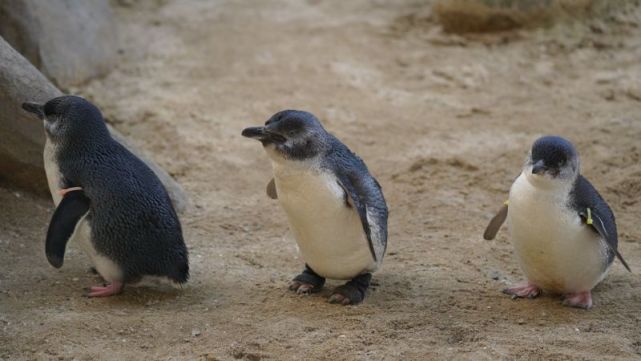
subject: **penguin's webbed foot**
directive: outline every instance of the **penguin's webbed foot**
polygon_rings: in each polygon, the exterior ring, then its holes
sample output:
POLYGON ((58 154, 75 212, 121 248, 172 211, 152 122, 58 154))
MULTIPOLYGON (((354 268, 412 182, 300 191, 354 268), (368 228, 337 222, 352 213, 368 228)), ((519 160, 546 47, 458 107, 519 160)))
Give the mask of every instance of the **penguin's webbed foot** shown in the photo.
POLYGON ((305 270, 300 274, 293 279, 289 286, 289 290, 296 292, 298 294, 307 294, 316 293, 321 290, 325 283, 325 279, 317 274, 310 268, 306 264, 305 270))
POLYGON ((583 291, 585 292, 571 293, 565 294, 565 298, 563 304, 567 306, 579 308, 586 309, 586 310, 592 308, 593 304, 591 295, 591 291, 583 291))
POLYGON ((369 287, 371 279, 371 273, 365 273, 354 278, 345 284, 334 289, 328 300, 329 303, 347 305, 360 303, 364 300, 367 288, 369 287))
POLYGON ((113 282, 103 286, 94 286, 90 288, 90 292, 87 295, 87 297, 106 297, 114 295, 121 293, 124 287, 123 283, 117 282, 113 282))
POLYGON ((316 287, 312 284, 297 281, 293 280, 289 285, 289 290, 292 291, 296 292, 298 294, 307 294, 316 293, 320 291, 321 287, 316 287))
POLYGON ((538 297, 541 293, 541 289, 537 286, 529 282, 525 282, 516 285, 512 287, 504 289, 502 292, 505 294, 510 295, 512 299, 521 298, 527 298, 532 299, 538 297))

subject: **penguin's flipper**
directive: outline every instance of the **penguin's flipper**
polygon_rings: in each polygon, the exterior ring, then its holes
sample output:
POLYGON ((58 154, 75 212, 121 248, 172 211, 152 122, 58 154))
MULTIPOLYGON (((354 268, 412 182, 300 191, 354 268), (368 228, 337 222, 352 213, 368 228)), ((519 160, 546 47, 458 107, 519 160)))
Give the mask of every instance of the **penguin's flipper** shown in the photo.
POLYGON ((614 214, 607 203, 587 179, 579 174, 577 182, 573 191, 575 200, 573 207, 586 224, 601 235, 608 247, 616 256, 621 262, 627 270, 631 272, 630 268, 621 255, 618 250, 618 240, 617 229, 614 214))
POLYGON ((597 209, 585 208, 585 210, 579 211, 579 215, 587 225, 591 226, 594 230, 600 234, 609 248, 616 256, 630 273, 632 271, 618 250, 618 240, 616 231, 609 230, 606 224, 604 215, 600 214, 597 209))
POLYGON ((277 199, 278 197, 274 178, 272 178, 269 182, 266 187, 266 193, 270 199, 277 199))
POLYGON ((507 217, 508 211, 508 205, 506 201, 496 215, 491 219, 484 232, 483 236, 485 240, 493 240, 498 232, 500 228, 505 221, 507 217))
POLYGON ((388 213, 383 196, 380 184, 372 177, 363 177, 342 173, 337 173, 337 181, 339 185, 345 192, 345 206, 349 208, 355 208, 360 218, 367 239, 369 243, 370 250, 375 261, 379 261, 383 256, 385 252, 387 244, 387 221, 388 213))
POLYGON ((45 248, 47 259, 52 266, 59 268, 63 265, 64 255, 67 242, 73 234, 78 223, 89 210, 90 206, 90 201, 81 190, 75 190, 67 193, 65 195, 54 212, 48 228, 45 248))
POLYGON ((343 189, 344 193, 344 200, 345 206, 349 208, 353 208, 354 206, 354 202, 351 198, 347 189, 339 182, 338 181, 339 186, 343 189))

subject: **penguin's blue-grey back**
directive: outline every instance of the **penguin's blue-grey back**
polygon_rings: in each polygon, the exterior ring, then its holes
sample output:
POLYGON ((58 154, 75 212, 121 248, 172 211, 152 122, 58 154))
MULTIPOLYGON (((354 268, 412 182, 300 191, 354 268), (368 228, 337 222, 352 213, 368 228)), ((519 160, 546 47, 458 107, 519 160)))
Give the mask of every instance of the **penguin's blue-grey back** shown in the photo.
MULTIPOLYGON (((362 199, 362 204, 355 204, 356 208, 359 213, 364 212, 369 213, 375 220, 380 229, 380 240, 385 251, 387 244, 387 228, 388 210, 381 187, 377 180, 372 176, 363 160, 338 139, 330 133, 326 133, 327 135, 329 144, 328 151, 324 156, 322 166, 330 170, 336 175, 343 186, 349 185, 355 189, 347 189, 348 193, 358 194, 362 196, 353 198, 362 199), (365 211, 365 203, 367 206, 365 211)), ((370 227, 367 221, 367 214, 361 214, 361 220, 368 239, 370 239, 370 227)))
POLYGON ((124 283, 135 282, 144 275, 165 276, 179 283, 185 283, 189 276, 188 253, 185 245, 179 220, 165 188, 151 169, 138 158, 110 136, 99 111, 87 101, 70 115, 82 118, 72 120, 79 123, 67 132, 64 140, 56 144, 56 158, 64 178, 62 187, 81 186, 85 194, 92 201, 87 219, 91 226, 92 240, 97 251, 115 261, 123 270, 124 283), (75 139, 66 139, 75 134, 75 139))

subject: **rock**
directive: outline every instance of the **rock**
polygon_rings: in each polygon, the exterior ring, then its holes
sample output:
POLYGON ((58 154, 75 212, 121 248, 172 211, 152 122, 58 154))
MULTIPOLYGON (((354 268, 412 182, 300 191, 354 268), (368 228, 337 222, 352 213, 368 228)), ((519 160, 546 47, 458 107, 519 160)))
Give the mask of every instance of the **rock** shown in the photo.
MULTIPOLYGON (((48 194, 48 187, 44 170, 43 153, 45 138, 42 124, 27 113, 22 110, 21 104, 26 101, 44 102, 63 93, 53 85, 27 60, 0 37, 0 181, 10 183, 14 185, 43 195, 48 194)), ((156 174, 165 186, 178 212, 182 212, 187 206, 188 202, 185 194, 181 187, 161 168, 142 153, 130 145, 123 136, 110 127, 111 135, 143 160, 156 174)))
POLYGON ((630 98, 637 101, 641 101, 641 88, 634 86, 632 86, 627 88, 625 94, 630 98))
POLYGON ((43 147, 45 139, 41 122, 36 121, 28 114, 22 110, 21 105, 24 101, 44 102, 62 93, 52 84, 31 64, 0 37, 0 180, 5 180, 31 190, 35 190, 41 194, 48 194, 48 188, 43 166, 43 147))
POLYGON ((605 16, 617 8, 616 3, 605 0, 436 0, 432 9, 444 31, 452 33, 487 32, 494 32, 507 31, 518 28, 539 26, 549 24, 559 19, 574 19, 582 17, 605 16))
POLYGON ((501 273, 498 271, 493 271, 489 273, 491 280, 500 280, 502 277, 501 273))
POLYGON ((86 0, 82 1, 68 0, 2 0, 0 4, 0 35, 15 49, 22 54, 44 74, 58 86, 65 87, 80 83, 90 78, 104 74, 115 64, 117 57, 117 35, 109 0, 86 0))

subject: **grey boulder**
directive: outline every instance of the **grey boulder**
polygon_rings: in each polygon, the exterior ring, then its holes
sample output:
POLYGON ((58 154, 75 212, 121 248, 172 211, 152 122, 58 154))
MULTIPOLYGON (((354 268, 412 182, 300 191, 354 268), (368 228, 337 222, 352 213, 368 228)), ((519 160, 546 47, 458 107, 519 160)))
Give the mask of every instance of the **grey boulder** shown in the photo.
MULTIPOLYGON (((62 94, 54 85, 27 60, 0 37, 0 180, 37 193, 48 194, 48 188, 44 170, 43 153, 45 138, 41 122, 37 121, 29 114, 22 110, 21 104, 26 101, 44 102, 62 94)), ((173 180, 165 171, 143 154, 128 144, 124 137, 115 130, 110 128, 114 137, 138 156, 154 171, 166 188, 178 212, 184 211, 188 203, 186 195, 178 183, 173 180)))
POLYGON ((25 57, 55 84, 63 88, 83 82, 90 78, 104 74, 112 68, 117 58, 117 38, 112 9, 108 0, 1 0, 0 5, 0 35, 15 49, 25 57))

